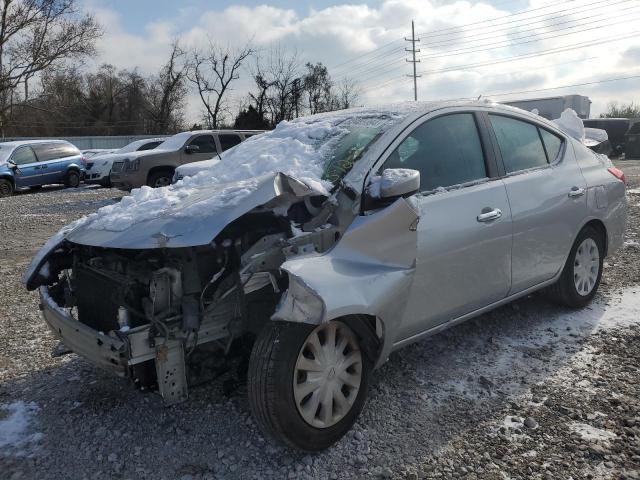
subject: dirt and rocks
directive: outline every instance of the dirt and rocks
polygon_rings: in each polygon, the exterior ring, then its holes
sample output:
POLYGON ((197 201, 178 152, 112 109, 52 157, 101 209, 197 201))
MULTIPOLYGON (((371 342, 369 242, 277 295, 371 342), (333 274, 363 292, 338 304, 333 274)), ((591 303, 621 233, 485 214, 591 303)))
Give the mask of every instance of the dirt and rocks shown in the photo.
MULTIPOLYGON (((571 311, 549 304, 542 295, 533 295, 397 352, 374 374, 368 403, 353 430, 333 448, 317 455, 304 455, 272 444, 261 436, 251 418, 246 397, 246 385, 235 381, 234 368, 214 381, 192 388, 188 402, 167 409, 156 394, 136 392, 126 381, 99 370, 74 354, 53 359, 50 352, 58 344, 40 319, 37 296, 23 290, 18 279, 39 246, 63 224, 119 199, 122 194, 114 190, 84 187, 76 190, 47 189, 0 200, 0 479, 39 478, 201 479, 302 478, 440 478, 517 479, 640 478, 640 190, 630 195, 630 215, 625 247, 606 261, 603 285, 593 305, 581 311, 571 311)), ((640 162, 621 162, 632 192, 640 186, 640 162)))

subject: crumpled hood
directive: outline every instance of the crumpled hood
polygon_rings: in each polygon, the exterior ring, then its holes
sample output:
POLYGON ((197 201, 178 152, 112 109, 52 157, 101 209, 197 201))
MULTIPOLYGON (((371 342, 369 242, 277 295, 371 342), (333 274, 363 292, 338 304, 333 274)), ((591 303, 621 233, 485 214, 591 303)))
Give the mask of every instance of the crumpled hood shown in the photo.
MULTIPOLYGON (((101 247, 146 249, 153 248, 178 248, 205 245, 212 241, 225 226, 249 211, 286 193, 290 193, 296 196, 305 196, 316 192, 302 183, 281 173, 273 173, 256 178, 234 183, 208 185, 196 188, 183 198, 179 193, 174 201, 160 209, 155 209, 153 194, 147 203, 146 212, 141 210, 140 205, 131 204, 131 215, 127 214, 127 197, 123 197, 118 209, 113 211, 108 211, 109 207, 89 216, 86 221, 75 228, 65 238, 74 243, 101 247)), ((160 190, 149 189, 151 194, 160 190)))
MULTIPOLYGON (((22 283, 30 289, 35 288, 34 280, 52 252, 56 251, 65 240, 77 244, 113 248, 134 249, 177 248, 207 245, 231 222, 257 207, 268 203, 273 207, 282 206, 305 196, 323 194, 298 180, 283 173, 272 173, 246 181, 204 186, 191 193, 182 201, 177 201, 162 209, 155 209, 152 198, 145 213, 131 204, 133 212, 130 216, 122 215, 126 210, 127 196, 118 204, 102 208, 98 212, 78 220, 64 227, 47 241, 35 256, 22 277, 22 283), (145 219, 139 217, 146 213, 145 219)), ((164 189, 148 189, 152 192, 158 192, 164 189)))

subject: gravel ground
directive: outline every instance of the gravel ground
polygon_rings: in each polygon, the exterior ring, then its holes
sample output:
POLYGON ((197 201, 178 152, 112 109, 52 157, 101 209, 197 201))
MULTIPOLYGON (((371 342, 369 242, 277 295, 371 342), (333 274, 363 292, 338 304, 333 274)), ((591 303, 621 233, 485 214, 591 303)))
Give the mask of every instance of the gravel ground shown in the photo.
MULTIPOLYGON (((244 383, 234 386, 233 368, 218 380, 192 388, 188 402, 166 409, 157 394, 136 392, 126 381, 99 370, 75 355, 52 359, 50 353, 57 343, 40 319, 36 294, 24 292, 18 278, 39 246, 63 224, 116 200, 122 195, 114 190, 84 187, 76 190, 46 189, 36 193, 24 193, 0 202, 0 478, 131 478, 168 479, 233 478, 490 478, 640 478, 640 192, 630 195, 630 217, 625 248, 607 260, 601 293, 589 308, 576 312, 558 308, 535 294, 395 353, 373 377, 369 400, 353 431, 329 451, 306 456, 274 445, 262 438, 250 416, 244 383)), ((620 162, 632 189, 640 187, 640 162, 620 162)))

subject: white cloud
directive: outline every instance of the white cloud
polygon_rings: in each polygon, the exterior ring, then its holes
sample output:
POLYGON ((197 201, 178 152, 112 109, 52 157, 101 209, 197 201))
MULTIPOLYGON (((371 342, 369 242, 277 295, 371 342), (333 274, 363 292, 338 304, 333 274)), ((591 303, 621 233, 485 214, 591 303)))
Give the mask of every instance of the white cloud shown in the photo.
MULTIPOLYGON (((359 3, 338 5, 319 10, 311 9, 304 15, 265 4, 253 7, 233 6, 220 10, 195 11, 189 7, 179 10, 178 18, 171 22, 153 17, 136 33, 124 32, 120 15, 112 10, 98 6, 95 0, 87 6, 105 27, 106 34, 100 45, 101 54, 95 63, 108 62, 127 69, 137 67, 143 72, 155 72, 166 58, 171 40, 179 35, 187 45, 204 45, 209 37, 222 45, 240 46, 251 40, 259 49, 274 44, 297 50, 303 63, 321 61, 329 66, 335 80, 346 76, 358 80, 363 88, 362 103, 379 103, 412 99, 412 80, 403 76, 411 72, 403 50, 408 44, 400 40, 409 34, 412 18, 421 37, 422 61, 417 68, 425 74, 419 81, 419 97, 425 99, 473 97, 483 94, 546 88, 620 76, 631 71, 640 74, 640 38, 626 39, 582 49, 441 73, 430 72, 465 65, 497 61, 502 59, 610 37, 632 35, 640 17, 640 7, 629 2, 616 6, 598 6, 587 0, 575 0, 558 4, 544 0, 530 0, 529 8, 547 7, 529 15, 508 17, 489 23, 480 22, 509 15, 508 11, 481 2, 459 1, 444 4, 425 0, 385 0, 376 6, 359 3), (537 42, 520 43, 533 39, 532 34, 539 34, 544 25, 547 36, 573 33, 537 42), (531 18, 516 31, 512 27, 524 17, 531 18), (451 30, 453 26, 473 24, 463 29, 451 30), (574 32, 597 26, 603 27, 579 33, 574 32), (339 65, 359 55, 359 60, 339 65), (566 23, 573 18, 577 23, 566 23)), ((592 115, 602 111, 609 100, 630 101, 638 92, 632 80, 531 94, 537 96, 548 94, 577 93, 588 95, 593 99, 592 115)), ((237 104, 251 84, 245 71, 243 79, 236 83, 232 98, 237 104)), ((196 97, 190 99, 189 114, 194 120, 199 106, 196 97)))

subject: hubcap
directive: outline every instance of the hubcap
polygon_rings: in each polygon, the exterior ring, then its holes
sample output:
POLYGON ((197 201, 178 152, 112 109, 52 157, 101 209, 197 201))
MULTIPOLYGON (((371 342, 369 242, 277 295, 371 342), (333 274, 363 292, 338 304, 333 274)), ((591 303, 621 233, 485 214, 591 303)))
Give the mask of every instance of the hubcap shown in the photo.
POLYGON ((576 252, 574 263, 574 283, 577 291, 580 295, 585 296, 589 294, 593 289, 596 283, 600 268, 599 259, 599 252, 596 242, 590 238, 586 238, 579 246, 576 252))
POLYGON ((362 377, 362 356, 355 336, 349 327, 339 322, 330 322, 319 326, 309 335, 299 353, 295 367, 293 383, 294 397, 298 411, 307 424, 318 428, 327 428, 339 422, 351 409, 357 397, 362 377))
POLYGON ((161 177, 157 179, 156 178, 155 187, 157 188, 164 187, 170 185, 171 181, 171 179, 167 177, 161 177))

